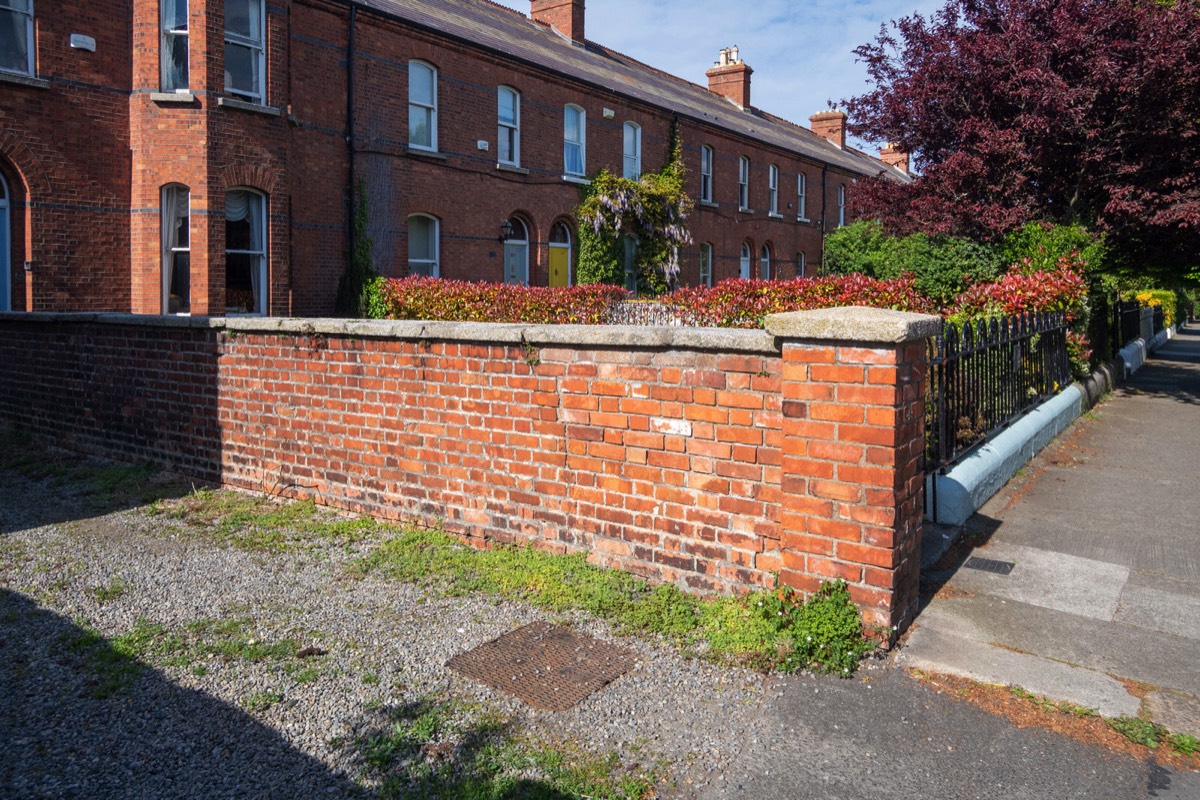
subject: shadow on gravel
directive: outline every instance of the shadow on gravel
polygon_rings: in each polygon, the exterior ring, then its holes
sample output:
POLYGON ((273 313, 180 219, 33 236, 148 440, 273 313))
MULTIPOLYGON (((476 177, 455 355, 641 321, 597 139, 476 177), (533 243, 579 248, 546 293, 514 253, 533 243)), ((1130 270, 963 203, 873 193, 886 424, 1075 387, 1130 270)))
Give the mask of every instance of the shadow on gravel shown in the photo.
POLYGON ((236 708, 197 691, 177 687, 156 670, 145 667, 97 635, 39 607, 24 596, 0 588, 0 797, 26 800, 132 798, 255 798, 350 798, 364 796, 354 783, 329 771, 322 763, 292 748, 280 735, 236 708))
POLYGON ((0 430, 0 497, 10 494, 15 497, 36 498, 34 502, 0 503, 0 535, 39 526, 81 520, 142 506, 158 500, 181 497, 198 488, 185 483, 177 477, 146 464, 126 464, 62 450, 50 450, 19 435, 0 430))

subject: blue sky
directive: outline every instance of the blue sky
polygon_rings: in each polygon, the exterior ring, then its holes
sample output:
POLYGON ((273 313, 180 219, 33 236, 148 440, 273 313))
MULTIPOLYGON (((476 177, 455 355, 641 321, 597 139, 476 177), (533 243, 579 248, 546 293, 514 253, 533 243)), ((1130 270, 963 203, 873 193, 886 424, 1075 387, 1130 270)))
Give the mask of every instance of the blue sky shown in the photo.
MULTIPOLYGON (((742 59, 754 69, 751 98, 755 106, 806 126, 810 115, 827 108, 827 103, 863 93, 867 88, 864 66, 855 62, 854 48, 873 39, 881 24, 916 11, 928 15, 942 6, 945 0, 806 0, 752 0, 587 0, 587 37, 663 70, 704 86, 706 72, 723 47, 739 45, 742 59)), ((501 4, 529 15, 529 0, 497 0, 501 4)))

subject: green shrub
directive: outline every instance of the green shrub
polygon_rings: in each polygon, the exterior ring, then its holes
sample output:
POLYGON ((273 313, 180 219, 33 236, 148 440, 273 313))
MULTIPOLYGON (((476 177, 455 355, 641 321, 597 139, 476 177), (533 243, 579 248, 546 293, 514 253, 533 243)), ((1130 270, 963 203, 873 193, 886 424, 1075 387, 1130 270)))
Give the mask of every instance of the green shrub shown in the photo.
POLYGON ((825 240, 825 267, 827 271, 838 274, 860 273, 877 279, 890 280, 909 274, 915 276, 915 284, 921 293, 940 304, 946 304, 973 282, 991 280, 999 276, 1002 260, 994 247, 966 239, 944 236, 933 237, 920 233, 900 238, 886 234, 880 224, 874 221, 859 221, 830 233, 825 240))
POLYGON ((1109 268, 1108 248, 1103 235, 1093 234, 1081 225, 1050 225, 1045 223, 1031 222, 1007 235, 1000 246, 1000 254, 1006 266, 1016 265, 1024 272, 1052 270, 1061 258, 1075 253, 1074 260, 1086 274, 1097 274, 1109 268))
POLYGON ((1171 328, 1180 318, 1181 299, 1178 293, 1168 290, 1153 289, 1137 293, 1135 297, 1139 305, 1144 308, 1151 308, 1162 307, 1164 315, 1164 325, 1171 328))

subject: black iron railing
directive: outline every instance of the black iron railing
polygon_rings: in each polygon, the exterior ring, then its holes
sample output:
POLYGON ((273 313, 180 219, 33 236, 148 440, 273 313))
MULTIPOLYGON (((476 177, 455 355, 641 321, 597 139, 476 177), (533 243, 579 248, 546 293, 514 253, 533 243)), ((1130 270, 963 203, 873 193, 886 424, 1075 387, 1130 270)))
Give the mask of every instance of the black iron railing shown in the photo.
POLYGON ((1114 353, 1141 336, 1141 306, 1135 301, 1118 301, 1114 306, 1114 318, 1115 344, 1114 353))
POLYGON ((927 472, 940 472, 984 442, 995 431, 1073 382, 1066 346, 1067 322, 1061 313, 1023 315, 968 323, 961 328, 944 322, 942 333, 930 341, 927 405, 927 472))

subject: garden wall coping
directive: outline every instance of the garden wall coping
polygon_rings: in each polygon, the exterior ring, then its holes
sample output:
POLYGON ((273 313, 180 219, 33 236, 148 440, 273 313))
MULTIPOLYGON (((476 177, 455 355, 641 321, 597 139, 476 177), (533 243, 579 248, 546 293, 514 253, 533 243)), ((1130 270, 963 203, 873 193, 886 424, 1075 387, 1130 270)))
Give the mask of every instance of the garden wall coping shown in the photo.
POLYGON ((867 307, 852 306, 768 315, 763 323, 767 332, 779 338, 870 343, 902 343, 936 336, 941 330, 942 319, 936 316, 867 307))

